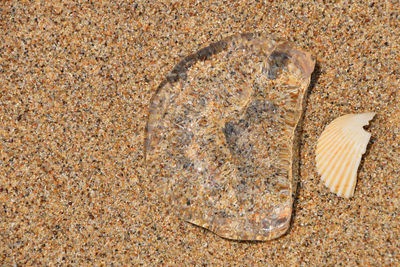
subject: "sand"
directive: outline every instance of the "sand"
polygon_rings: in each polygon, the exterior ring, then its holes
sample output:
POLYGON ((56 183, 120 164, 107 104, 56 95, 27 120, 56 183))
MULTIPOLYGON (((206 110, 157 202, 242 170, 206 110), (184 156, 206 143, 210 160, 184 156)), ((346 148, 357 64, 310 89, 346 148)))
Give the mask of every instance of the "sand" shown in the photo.
POLYGON ((308 4, 297 1, 236 2, 228 3, 205 1, 151 1, 84 3, 34 1, 2 1, 0 5, 0 261, 3 265, 112 265, 139 265, 288 266, 357 265, 394 266, 400 264, 400 210, 400 103, 400 4, 396 1, 363 2, 339 1, 329 4, 308 4), (164 77, 184 56, 231 34, 254 31, 272 33, 292 41, 312 54, 317 59, 305 108, 300 151, 300 181, 291 225, 288 233, 276 240, 264 242, 236 242, 221 238, 209 231, 185 222, 174 216, 168 203, 164 203, 154 189, 158 177, 149 176, 143 161, 143 136, 151 97, 164 77), (315 167, 315 148, 318 137, 329 122, 341 115, 369 111, 378 113, 367 128, 372 137, 360 166, 355 194, 351 199, 340 198, 330 192, 320 181, 315 167))

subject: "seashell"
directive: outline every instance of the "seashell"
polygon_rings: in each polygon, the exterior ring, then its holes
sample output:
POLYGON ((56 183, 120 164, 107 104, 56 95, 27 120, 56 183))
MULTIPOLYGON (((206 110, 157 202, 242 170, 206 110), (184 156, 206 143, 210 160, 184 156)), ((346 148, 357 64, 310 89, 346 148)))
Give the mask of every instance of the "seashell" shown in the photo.
POLYGON ((298 174, 298 127, 304 104, 304 100, 315 62, 309 54, 294 47, 291 43, 263 34, 253 33, 231 36, 210 45, 188 56, 176 65, 158 87, 151 101, 145 136, 145 156, 150 176, 155 179, 153 191, 159 193, 171 207, 174 213, 190 223, 206 228, 222 237, 237 240, 268 240, 282 236, 289 227, 298 174))
POLYGON ((357 173, 361 158, 365 151, 371 135, 363 129, 363 126, 368 125, 369 121, 374 117, 375 113, 370 112, 359 114, 348 114, 340 117, 332 121, 325 129, 322 133, 317 143, 316 158, 317 171, 323 181, 330 191, 342 197, 349 198, 353 196, 357 178, 357 173))

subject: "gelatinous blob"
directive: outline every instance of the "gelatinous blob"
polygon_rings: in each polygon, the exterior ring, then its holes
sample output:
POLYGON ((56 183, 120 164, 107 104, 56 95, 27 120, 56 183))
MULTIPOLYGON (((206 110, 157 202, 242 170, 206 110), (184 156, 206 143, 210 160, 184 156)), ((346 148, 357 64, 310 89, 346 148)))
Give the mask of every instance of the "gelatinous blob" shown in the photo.
POLYGON ((281 236, 289 228, 298 169, 298 125, 303 109, 303 103, 315 62, 309 54, 295 48, 288 42, 260 34, 243 34, 229 37, 200 50, 178 63, 158 88, 151 102, 149 118, 147 123, 145 144, 147 163, 157 185, 156 189, 184 220, 208 229, 225 238, 240 240, 268 240, 281 236))

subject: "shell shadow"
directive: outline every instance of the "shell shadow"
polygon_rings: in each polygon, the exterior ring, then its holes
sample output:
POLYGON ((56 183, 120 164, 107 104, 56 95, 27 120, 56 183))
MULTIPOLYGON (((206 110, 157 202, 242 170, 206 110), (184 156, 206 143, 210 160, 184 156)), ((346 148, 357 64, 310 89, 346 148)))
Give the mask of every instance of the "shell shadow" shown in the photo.
MULTIPOLYGON (((357 170, 357 177, 355 191, 357 191, 358 177, 358 175, 361 169, 363 168, 366 158, 369 158, 369 155, 371 150, 371 146, 373 146, 376 142, 377 138, 372 134, 371 133, 371 137, 367 145, 365 153, 361 156, 361 160, 357 170)), ((375 122, 376 119, 379 114, 375 114, 375 115, 369 122, 369 124, 363 127, 364 129, 365 130, 369 132, 368 130, 371 126, 371 124, 375 122)))

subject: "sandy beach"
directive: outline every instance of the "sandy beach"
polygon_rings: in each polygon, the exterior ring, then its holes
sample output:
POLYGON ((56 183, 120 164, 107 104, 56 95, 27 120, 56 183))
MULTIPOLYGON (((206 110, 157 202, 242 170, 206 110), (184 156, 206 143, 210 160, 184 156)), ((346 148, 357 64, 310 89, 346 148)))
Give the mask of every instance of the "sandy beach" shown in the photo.
POLYGON ((230 266, 394 266, 400 265, 400 17, 400 3, 396 1, 333 1, 329 3, 303 3, 296 1, 139 1, 86 2, 62 1, 2 1, 0 5, 0 265, 65 265, 230 266), (158 85, 180 60, 197 50, 231 35, 246 32, 259 32, 275 35, 293 42, 299 47, 310 52, 316 60, 306 103, 300 143, 300 179, 289 232, 278 239, 264 242, 240 242, 224 239, 205 229, 188 223, 173 214, 169 203, 165 203, 155 190, 158 177, 149 175, 144 162, 144 132, 151 99, 158 85), (376 116, 366 128, 372 137, 361 162, 354 196, 349 199, 337 197, 322 184, 316 170, 315 151, 318 138, 328 123, 342 114, 376 111, 376 116))

